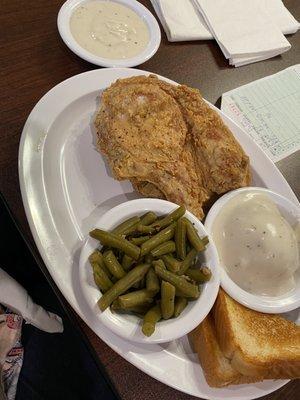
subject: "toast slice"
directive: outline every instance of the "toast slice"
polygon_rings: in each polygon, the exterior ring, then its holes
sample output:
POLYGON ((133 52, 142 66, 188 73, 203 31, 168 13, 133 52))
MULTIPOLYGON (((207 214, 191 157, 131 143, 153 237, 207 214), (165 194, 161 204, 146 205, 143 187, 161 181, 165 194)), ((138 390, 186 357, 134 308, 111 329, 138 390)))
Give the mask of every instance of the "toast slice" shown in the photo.
POLYGON ((230 362, 223 354, 220 348, 217 340, 213 317, 210 313, 202 323, 189 334, 189 338, 193 346, 195 351, 198 355, 206 380, 209 386, 214 387, 223 387, 232 384, 237 384, 257 382, 263 378, 253 377, 249 377, 241 374, 231 366, 230 362))
POLYGON ((221 351, 230 363, 232 368, 243 375, 267 379, 291 379, 300 378, 300 327, 294 323, 286 320, 278 315, 265 314, 251 310, 238 303, 229 296, 221 289, 219 293, 213 309, 213 313, 216 330, 217 338, 221 351))

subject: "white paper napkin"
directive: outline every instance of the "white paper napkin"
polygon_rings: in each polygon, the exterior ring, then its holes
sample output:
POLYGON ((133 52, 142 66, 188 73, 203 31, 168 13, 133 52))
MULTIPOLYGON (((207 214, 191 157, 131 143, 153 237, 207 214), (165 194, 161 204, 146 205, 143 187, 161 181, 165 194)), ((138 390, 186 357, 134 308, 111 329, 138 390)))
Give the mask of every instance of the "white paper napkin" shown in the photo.
POLYGON ((259 8, 255 2, 249 2, 242 0, 218 0, 218 4, 209 0, 195 0, 210 30, 214 36, 226 58, 230 60, 230 64, 237 66, 243 65, 272 57, 289 50, 291 46, 280 30, 264 12, 259 8))
POLYGON ((169 41, 173 42, 178 41, 201 40, 214 39, 201 15, 194 6, 192 0, 150 0, 163 26, 169 41))
POLYGON ((279 55, 283 53, 283 51, 276 51, 268 53, 257 56, 249 57, 235 57, 229 58, 229 64, 235 67, 239 67, 242 66, 247 65, 272 58, 279 55))
POLYGON ((8 307, 13 311, 20 315, 22 315, 26 322, 31 324, 40 329, 47 332, 54 333, 63 332, 63 326, 61 318, 55 314, 46 311, 39 305, 35 304, 25 289, 2 269, 0 267, 0 303, 8 307))
POLYGON ((258 6, 262 8, 265 12, 279 28, 283 34, 292 34, 296 32, 300 29, 300 24, 293 16, 285 6, 281 0, 250 0, 255 1, 258 6))
MULTIPOLYGON (((197 0, 150 0, 163 26, 169 41, 205 40, 214 38, 203 18, 201 12, 198 7, 197 0)), ((248 3, 260 8, 273 22, 280 29, 283 34, 291 34, 297 32, 300 28, 300 24, 292 15, 284 5, 282 0, 252 0, 248 3)), ((212 0, 211 3, 216 7, 219 5, 218 0, 212 0)))

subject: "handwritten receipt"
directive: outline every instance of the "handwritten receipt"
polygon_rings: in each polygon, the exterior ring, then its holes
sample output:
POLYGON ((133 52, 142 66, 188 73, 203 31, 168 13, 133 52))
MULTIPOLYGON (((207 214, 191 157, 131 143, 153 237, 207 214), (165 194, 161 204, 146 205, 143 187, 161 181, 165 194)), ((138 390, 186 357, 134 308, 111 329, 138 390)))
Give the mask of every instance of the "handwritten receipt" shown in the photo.
POLYGON ((248 133, 274 162, 278 161, 300 149, 300 64, 288 68, 278 73, 269 76, 223 94, 222 99, 221 109, 248 133))

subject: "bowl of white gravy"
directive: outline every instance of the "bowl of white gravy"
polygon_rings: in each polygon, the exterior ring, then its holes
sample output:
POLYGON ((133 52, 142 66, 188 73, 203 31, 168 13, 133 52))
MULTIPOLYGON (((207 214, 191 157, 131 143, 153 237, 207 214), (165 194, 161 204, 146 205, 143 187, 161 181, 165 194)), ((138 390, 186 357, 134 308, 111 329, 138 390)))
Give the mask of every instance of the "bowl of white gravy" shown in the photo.
POLYGON ((59 12, 57 21, 59 33, 67 46, 76 54, 80 57, 94 64, 106 67, 132 67, 141 64, 153 56, 159 47, 161 38, 159 26, 155 18, 148 9, 138 2, 134 0, 69 0, 64 3, 59 12))
POLYGON ((259 311, 269 313, 278 313, 290 311, 300 306, 300 207, 278 194, 268 189, 256 187, 248 187, 232 191, 221 197, 211 208, 206 218, 205 227, 211 235, 217 249, 221 270, 221 285, 230 296, 247 307, 259 311))

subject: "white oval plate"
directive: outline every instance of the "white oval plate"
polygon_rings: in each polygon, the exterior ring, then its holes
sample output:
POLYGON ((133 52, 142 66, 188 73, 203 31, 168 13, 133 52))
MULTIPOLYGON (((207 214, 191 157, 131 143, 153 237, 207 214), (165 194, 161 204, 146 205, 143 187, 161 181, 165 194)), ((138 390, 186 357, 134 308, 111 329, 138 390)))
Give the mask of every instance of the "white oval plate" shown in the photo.
POLYGON ((133 0, 106 0, 122 4, 123 5, 130 8, 142 18, 146 24, 149 30, 149 35, 150 39, 148 44, 144 50, 134 57, 126 59, 110 59, 94 55, 79 45, 73 36, 70 30, 70 19, 73 12, 81 3, 85 3, 89 0, 67 0, 62 6, 58 14, 57 23, 58 29, 61 37, 64 42, 76 55, 93 64, 105 67, 131 67, 139 65, 150 59, 155 54, 159 47, 161 39, 161 34, 159 26, 154 16, 147 8, 137 1, 133 0))
MULTIPOLYGON (((39 101, 30 114, 23 130, 19 152, 19 173, 21 190, 26 213, 35 242, 47 267, 55 282, 74 309, 96 334, 118 353, 130 362, 151 376, 172 387, 200 398, 219 400, 223 399, 238 400, 254 399, 274 391, 288 382, 287 380, 267 381, 255 384, 234 386, 222 389, 212 389, 207 385, 201 368, 189 344, 186 336, 178 340, 162 345, 143 345, 133 344, 117 336, 100 324, 96 314, 91 311, 81 290, 79 279, 79 256, 83 241, 93 223, 107 210, 124 201, 139 197, 133 190, 129 181, 119 182, 113 179, 104 158, 95 150, 92 121, 99 105, 101 91, 117 79, 138 75, 149 75, 145 70, 121 69, 94 70, 69 78, 52 89, 39 101)), ((255 186, 267 187, 281 194, 297 204, 299 204, 289 185, 279 171, 247 134, 219 110, 212 106, 221 116, 250 157, 255 186)), ((165 78, 159 77, 171 83, 175 83, 165 78)))
MULTIPOLYGON (((177 318, 159 322, 156 326, 155 331, 150 337, 145 336, 141 330, 141 319, 134 315, 115 313, 111 312, 109 308, 102 313, 96 303, 101 296, 97 287, 94 281, 93 274, 88 258, 91 253, 100 246, 98 240, 88 237, 81 251, 79 262, 79 274, 82 291, 90 307, 97 315, 100 323, 104 325, 116 334, 128 340, 138 343, 150 344, 165 343, 180 338, 193 330, 207 315, 211 309, 216 299, 219 289, 220 282, 219 273, 218 255, 215 246, 211 240, 205 251, 201 253, 201 262, 210 267, 212 273, 212 277, 206 284, 201 286, 201 295, 197 300, 190 302, 183 312, 177 318)), ((127 219, 136 215, 141 215, 149 211, 153 211, 158 215, 166 215, 178 207, 175 204, 165 200, 149 198, 130 200, 115 207, 114 207, 102 216, 94 224, 90 229, 98 228, 106 230, 110 230, 116 227, 120 223, 127 219)), ((201 237, 208 236, 207 232, 201 222, 191 213, 188 210, 185 215, 194 225, 201 237)))

